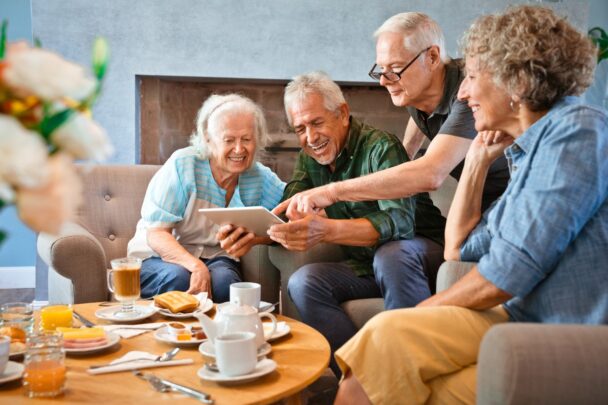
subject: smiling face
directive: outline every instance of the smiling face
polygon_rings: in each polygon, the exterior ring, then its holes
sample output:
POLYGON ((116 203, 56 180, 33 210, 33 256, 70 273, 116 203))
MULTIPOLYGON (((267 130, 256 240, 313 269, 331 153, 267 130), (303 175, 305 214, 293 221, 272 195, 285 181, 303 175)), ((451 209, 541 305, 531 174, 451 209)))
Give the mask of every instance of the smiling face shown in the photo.
POLYGON ((507 92, 496 85, 490 72, 479 68, 479 63, 477 57, 466 57, 466 77, 462 82, 458 94, 458 98, 467 102, 473 113, 475 120, 475 127, 477 131, 490 130, 501 130, 512 134, 514 126, 518 123, 518 118, 517 107, 514 112, 510 105, 511 99, 507 92))
MULTIPOLYGON (((390 95, 394 105, 402 107, 410 106, 414 106, 422 100, 424 100, 423 90, 428 87, 432 76, 430 71, 424 68, 423 60, 425 56, 423 52, 401 75, 401 79, 396 82, 388 81, 383 75, 379 83, 386 88, 390 95)), ((391 71, 398 72, 417 56, 421 50, 407 50, 404 46, 404 38, 401 33, 385 32, 378 36, 376 44, 376 61, 377 67, 384 71, 391 71)))
POLYGON ((302 100, 294 102, 288 110, 295 132, 299 139, 300 144, 304 152, 322 165, 329 165, 333 168, 334 161, 344 146, 349 128, 349 110, 347 105, 343 104, 337 114, 325 108, 323 97, 319 94, 313 93, 308 95, 302 100))
POLYGON ((225 175, 230 175, 239 174, 245 171, 250 167, 254 160, 256 147, 255 124, 254 116, 251 112, 230 111, 220 115, 219 117, 212 117, 209 123, 209 128, 211 148, 211 154, 210 161, 213 168, 225 175))

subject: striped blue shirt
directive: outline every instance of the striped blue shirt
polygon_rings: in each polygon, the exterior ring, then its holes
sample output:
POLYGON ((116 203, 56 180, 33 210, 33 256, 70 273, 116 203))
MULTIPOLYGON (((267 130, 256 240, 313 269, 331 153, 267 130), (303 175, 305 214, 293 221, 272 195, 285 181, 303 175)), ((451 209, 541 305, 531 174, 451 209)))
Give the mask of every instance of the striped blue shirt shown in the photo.
POLYGON ((504 306, 512 320, 527 322, 608 324, 608 116, 605 111, 578 104, 577 97, 566 97, 535 123, 505 152, 512 172, 510 184, 501 199, 485 213, 483 219, 470 235, 461 248, 461 261, 478 261, 479 272, 490 282, 513 296, 504 306))
MULTIPOLYGON (((142 218, 138 224, 135 236, 129 243, 128 254, 145 258, 156 254, 146 243, 146 230, 150 227, 158 227, 173 228, 173 234, 183 247, 196 257, 208 258, 226 254, 219 246, 216 237, 217 227, 197 210, 201 208, 211 208, 226 207, 226 190, 222 189, 214 180, 208 159, 199 159, 193 147, 188 147, 176 151, 159 170, 150 181, 141 209, 142 218)), ((285 185, 270 169, 256 162, 250 169, 240 175, 237 186, 227 207, 261 206, 272 209, 280 202, 285 185)))

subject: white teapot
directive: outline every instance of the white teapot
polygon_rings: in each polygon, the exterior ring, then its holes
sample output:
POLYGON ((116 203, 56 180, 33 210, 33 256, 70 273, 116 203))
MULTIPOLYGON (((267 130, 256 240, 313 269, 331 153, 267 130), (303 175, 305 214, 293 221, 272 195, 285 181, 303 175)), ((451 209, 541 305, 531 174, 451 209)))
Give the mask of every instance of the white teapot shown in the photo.
POLYGON ((277 326, 277 321, 273 314, 267 313, 258 313, 257 309, 248 305, 241 305, 238 300, 237 303, 226 303, 217 306, 215 319, 213 320, 203 313, 199 312, 193 314, 197 317, 210 341, 214 344, 216 337, 229 333, 240 332, 253 332, 256 336, 256 344, 259 349, 265 342, 264 333, 261 318, 268 317, 272 322, 272 330, 269 336, 271 336, 275 333, 277 326))

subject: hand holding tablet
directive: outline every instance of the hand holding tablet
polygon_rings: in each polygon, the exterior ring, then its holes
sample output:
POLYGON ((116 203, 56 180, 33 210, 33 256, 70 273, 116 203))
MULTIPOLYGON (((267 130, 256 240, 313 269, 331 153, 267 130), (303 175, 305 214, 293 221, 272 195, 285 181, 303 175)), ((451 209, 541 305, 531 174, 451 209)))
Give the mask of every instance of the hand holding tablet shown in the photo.
POLYGON ((199 209, 199 212, 204 215, 210 220, 218 225, 232 224, 236 227, 243 227, 259 236, 266 236, 271 225, 284 223, 285 222, 265 208, 260 206, 253 207, 225 208, 207 208, 199 209))

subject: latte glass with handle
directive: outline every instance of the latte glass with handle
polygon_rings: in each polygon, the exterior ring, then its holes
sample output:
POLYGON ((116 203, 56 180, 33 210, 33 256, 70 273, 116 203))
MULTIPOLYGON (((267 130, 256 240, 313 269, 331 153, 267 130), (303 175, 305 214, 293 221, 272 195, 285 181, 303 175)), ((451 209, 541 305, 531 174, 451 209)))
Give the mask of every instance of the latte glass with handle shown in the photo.
POLYGON ((107 280, 108 288, 114 295, 117 301, 121 302, 121 309, 114 314, 118 318, 128 319, 138 316, 139 312, 135 308, 135 301, 140 298, 140 279, 141 259, 134 257, 125 257, 111 260, 111 265, 112 269, 108 271, 107 280))

